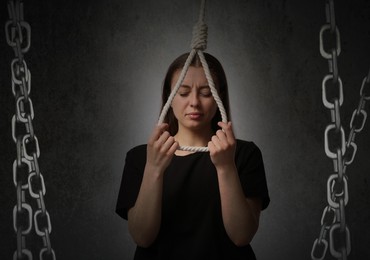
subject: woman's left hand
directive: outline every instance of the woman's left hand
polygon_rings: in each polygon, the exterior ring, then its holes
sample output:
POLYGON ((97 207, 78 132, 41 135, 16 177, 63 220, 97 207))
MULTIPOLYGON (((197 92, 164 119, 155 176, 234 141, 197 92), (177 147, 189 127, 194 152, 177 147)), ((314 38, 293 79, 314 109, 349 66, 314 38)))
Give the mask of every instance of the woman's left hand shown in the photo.
POLYGON ((208 142, 208 146, 210 154, 211 160, 216 168, 223 167, 228 167, 236 165, 234 160, 236 147, 236 142, 232 128, 231 122, 226 123, 222 122, 217 123, 223 130, 218 130, 214 136, 212 136, 211 141, 208 142))

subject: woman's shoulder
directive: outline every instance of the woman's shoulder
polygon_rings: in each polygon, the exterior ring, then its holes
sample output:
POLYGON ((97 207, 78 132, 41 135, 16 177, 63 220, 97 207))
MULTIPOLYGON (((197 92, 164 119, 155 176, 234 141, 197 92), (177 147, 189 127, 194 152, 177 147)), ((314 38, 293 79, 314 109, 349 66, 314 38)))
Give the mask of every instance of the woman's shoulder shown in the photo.
POLYGON ((250 150, 252 150, 259 149, 256 144, 252 141, 248 141, 240 139, 236 139, 237 145, 237 149, 250 150))
POLYGON ((133 147, 129 150, 128 151, 126 157, 129 158, 135 158, 135 159, 144 157, 145 159, 146 155, 146 149, 147 145, 145 144, 141 144, 134 147, 133 147))
POLYGON ((129 167, 134 167, 138 169, 140 169, 144 167, 145 166, 146 158, 146 144, 141 144, 143 145, 138 145, 134 147, 127 151, 125 160, 125 164, 131 166, 129 167))
POLYGON ((136 146, 135 146, 131 148, 128 152, 129 153, 139 153, 146 152, 146 150, 147 144, 141 144, 136 146))
POLYGON ((239 139, 236 139, 237 143, 236 148, 236 153, 237 155, 245 158, 246 157, 260 157, 262 156, 260 148, 252 141, 248 141, 239 139))

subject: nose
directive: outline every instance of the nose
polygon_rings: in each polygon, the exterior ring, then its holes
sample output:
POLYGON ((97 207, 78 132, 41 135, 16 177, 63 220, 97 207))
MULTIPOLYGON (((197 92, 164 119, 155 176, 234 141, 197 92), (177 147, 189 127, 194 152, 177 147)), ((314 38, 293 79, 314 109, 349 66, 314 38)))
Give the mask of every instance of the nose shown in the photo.
POLYGON ((199 97, 197 91, 192 91, 191 95, 190 96, 190 105, 191 107, 195 107, 199 106, 199 97))

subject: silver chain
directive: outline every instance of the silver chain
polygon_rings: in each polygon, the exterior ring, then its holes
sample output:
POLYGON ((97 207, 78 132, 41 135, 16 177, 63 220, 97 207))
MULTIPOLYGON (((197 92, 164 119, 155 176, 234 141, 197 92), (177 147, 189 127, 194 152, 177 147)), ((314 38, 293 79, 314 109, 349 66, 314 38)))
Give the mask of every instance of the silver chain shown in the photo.
POLYGON ((33 255, 26 245, 26 238, 31 232, 34 224, 34 230, 37 235, 42 238, 43 246, 39 252, 39 259, 43 260, 45 255, 49 258, 56 259, 55 252, 51 246, 50 235, 52 230, 49 213, 46 208, 44 198, 46 191, 43 175, 41 174, 38 161, 40 156, 40 151, 38 141, 33 128, 34 111, 32 101, 30 97, 31 87, 31 74, 23 55, 29 50, 31 41, 31 29, 30 24, 24 21, 23 8, 23 3, 18 0, 9 0, 8 7, 9 19, 5 25, 6 40, 9 46, 13 48, 15 56, 11 63, 11 77, 12 91, 15 98, 16 106, 15 113, 12 118, 12 137, 16 145, 16 158, 13 164, 13 179, 17 192, 17 203, 14 207, 13 212, 13 225, 17 238, 17 248, 13 255, 13 260, 20 259, 33 259, 33 255), (32 208, 33 203, 37 205, 35 209, 32 208))
POLYGON ((326 23, 321 27, 320 34, 320 52, 323 58, 328 59, 329 73, 323 78, 322 85, 322 99, 324 106, 330 110, 331 116, 331 123, 327 125, 324 133, 325 141, 325 153, 333 161, 334 173, 330 175, 327 181, 327 199, 328 205, 324 208, 321 219, 321 229, 318 237, 314 241, 311 253, 311 260, 321 260, 325 258, 329 246, 332 257, 337 259, 346 260, 351 251, 350 231, 346 223, 345 212, 345 208, 348 202, 349 198, 346 170, 347 166, 353 162, 357 151, 357 146, 355 142, 355 134, 361 132, 366 122, 367 114, 364 109, 366 101, 370 100, 370 96, 366 96, 365 91, 366 87, 369 94, 370 70, 367 76, 363 79, 360 91, 360 99, 358 107, 354 110, 350 124, 350 133, 347 142, 345 138, 345 132, 342 126, 340 114, 340 108, 343 103, 344 98, 343 93, 343 85, 339 74, 337 61, 341 51, 340 33, 335 21, 334 3, 333 0, 326 1, 326 23), (325 50, 325 42, 328 46, 329 41, 324 41, 324 34, 333 37, 334 45, 329 52, 325 50), (328 100, 328 88, 330 81, 336 89, 337 95, 328 100), (335 137, 339 140, 335 142, 335 137))

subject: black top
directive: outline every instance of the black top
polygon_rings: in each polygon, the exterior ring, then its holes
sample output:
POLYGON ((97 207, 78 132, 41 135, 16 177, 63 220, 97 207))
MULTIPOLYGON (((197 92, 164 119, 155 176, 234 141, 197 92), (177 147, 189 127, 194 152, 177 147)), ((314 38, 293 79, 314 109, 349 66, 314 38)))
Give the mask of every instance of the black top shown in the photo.
MULTIPOLYGON (((206 259, 219 260, 239 259, 248 260, 256 259, 250 245, 238 247, 230 240, 225 230, 222 219, 220 197, 216 170, 210 158, 209 153, 198 152, 183 156, 174 156, 164 174, 163 185, 162 218, 160 231, 154 243, 148 248, 137 247, 134 259, 139 260, 175 260, 202 260, 206 259)), ((258 147, 252 142, 237 140, 235 160, 242 187, 246 197, 258 197, 262 199, 262 209, 266 208, 270 201, 266 181, 264 167, 261 153, 258 147)), ((146 162, 146 145, 140 145, 130 150, 127 154, 116 210, 117 214, 127 220, 127 211, 134 206, 140 187, 146 162)))

